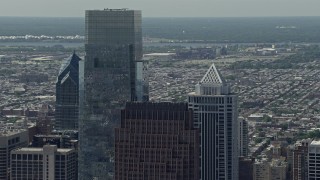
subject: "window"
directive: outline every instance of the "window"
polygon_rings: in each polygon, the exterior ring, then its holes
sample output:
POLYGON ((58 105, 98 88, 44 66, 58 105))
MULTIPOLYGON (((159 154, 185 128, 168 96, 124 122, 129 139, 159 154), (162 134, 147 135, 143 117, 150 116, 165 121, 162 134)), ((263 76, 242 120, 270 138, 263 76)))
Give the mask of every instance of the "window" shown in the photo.
POLYGON ((94 68, 98 68, 100 64, 99 63, 99 58, 94 58, 94 68))

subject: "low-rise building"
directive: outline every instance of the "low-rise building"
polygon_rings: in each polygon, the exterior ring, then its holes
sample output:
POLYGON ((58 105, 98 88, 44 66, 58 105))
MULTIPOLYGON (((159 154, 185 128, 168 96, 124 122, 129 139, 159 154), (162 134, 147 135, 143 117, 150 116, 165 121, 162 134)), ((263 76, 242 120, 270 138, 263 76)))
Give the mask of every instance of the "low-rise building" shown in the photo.
POLYGON ((3 180, 9 180, 10 174, 10 152, 15 149, 21 147, 26 147, 28 144, 28 131, 26 130, 17 130, 13 131, 1 130, 0 135, 0 179, 3 180))
POLYGON ((77 180, 77 155, 74 149, 58 149, 56 145, 46 145, 41 148, 23 148, 11 151, 11 179, 14 180, 77 180))

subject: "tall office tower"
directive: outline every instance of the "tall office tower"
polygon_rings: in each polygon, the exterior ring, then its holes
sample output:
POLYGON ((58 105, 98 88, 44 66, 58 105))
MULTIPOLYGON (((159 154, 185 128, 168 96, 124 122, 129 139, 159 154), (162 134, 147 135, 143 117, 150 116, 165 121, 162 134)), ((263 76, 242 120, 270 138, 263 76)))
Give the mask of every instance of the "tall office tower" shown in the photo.
POLYGON ((135 103, 126 103, 126 108, 121 111, 121 126, 116 128, 115 141, 115 180, 131 179, 132 180, 151 179, 174 180, 192 180, 199 179, 199 163, 198 145, 199 137, 198 130, 193 127, 193 117, 192 110, 188 110, 187 103, 147 103, 149 102, 135 103))
POLYGON ((24 147, 28 146, 28 131, 24 130, 14 131, 15 132, 1 130, 0 135, 0 179, 3 180, 9 180, 10 178, 10 152, 15 149, 20 147, 24 147))
POLYGON ((298 142, 296 142, 292 155, 292 179, 295 180, 307 180, 308 178, 308 148, 311 142, 311 139, 305 139, 298 142))
POLYGON ((84 180, 93 179, 107 179, 108 174, 112 174, 114 169, 112 161, 113 160, 114 136, 114 126, 120 122, 120 111, 125 105, 126 101, 141 101, 148 100, 148 92, 142 90, 147 90, 147 84, 144 80, 143 74, 142 47, 141 11, 122 9, 105 9, 103 10, 90 10, 86 11, 85 30, 86 37, 85 46, 86 55, 83 67, 80 68, 80 111, 79 134, 80 147, 79 154, 79 178, 84 180))
POLYGON ((60 69, 56 84, 56 100, 55 121, 55 129, 60 130, 78 130, 79 112, 79 61, 81 60, 75 53, 67 59, 66 59, 60 69))
POLYGON ((248 136, 248 122, 243 117, 239 117, 238 119, 239 125, 239 129, 238 133, 239 133, 238 137, 239 143, 238 141, 239 151, 239 156, 243 156, 244 157, 248 156, 248 145, 249 141, 248 136))
POLYGON ((54 145, 46 145, 41 148, 24 148, 18 149, 11 151, 11 180, 77 180, 77 156, 75 150, 71 149, 61 149, 54 145))
POLYGON ((308 153, 308 179, 311 180, 315 180, 320 179, 320 163, 318 159, 319 159, 320 155, 320 141, 318 140, 314 140, 309 144, 308 153))
POLYGON ((201 150, 200 155, 201 180, 234 180, 238 179, 238 160, 239 156, 238 141, 237 100, 237 96, 231 93, 230 92, 230 88, 225 82, 216 68, 214 64, 212 65, 199 83, 195 86, 195 92, 189 94, 188 100, 190 108, 194 110, 194 127, 200 129, 200 134, 201 138, 200 147, 201 150))

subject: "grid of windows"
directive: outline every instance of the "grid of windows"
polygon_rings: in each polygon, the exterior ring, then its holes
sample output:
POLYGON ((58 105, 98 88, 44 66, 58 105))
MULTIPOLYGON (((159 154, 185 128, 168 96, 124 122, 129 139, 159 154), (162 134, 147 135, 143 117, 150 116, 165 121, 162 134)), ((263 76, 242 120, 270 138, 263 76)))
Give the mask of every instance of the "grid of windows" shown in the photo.
POLYGON ((139 76, 141 80, 137 80, 138 73, 142 73, 143 67, 136 64, 142 60, 142 41, 141 18, 141 11, 129 10, 120 9, 122 10, 104 9, 106 10, 90 10, 86 11, 85 29, 86 38, 85 47, 86 55, 84 63, 83 75, 83 79, 80 84, 80 106, 79 139, 81 140, 79 154, 79 178, 84 180, 96 178, 99 179, 105 179, 107 174, 114 170, 113 165, 110 161, 112 157, 109 152, 114 147, 114 126, 120 122, 120 109, 123 108, 127 101, 135 100, 147 99, 146 83, 141 82, 145 78, 139 76), (140 90, 145 92, 135 92, 140 90), (136 69, 140 67, 140 71, 136 69))
POLYGON ((12 162, 11 169, 11 179, 14 180, 43 180, 43 155, 41 154, 12 154, 11 157, 11 164, 12 162))
POLYGON ((65 60, 65 64, 63 64, 59 73, 58 78, 56 85, 56 103, 55 124, 55 128, 59 130, 74 130, 78 129, 78 124, 79 102, 79 62, 81 59, 75 54, 65 60))
POLYGON ((213 63, 212 65, 199 83, 196 85, 194 93, 190 93, 188 97, 189 106, 194 112, 193 119, 194 117, 194 127, 199 129, 200 136, 200 146, 199 148, 201 153, 199 157, 200 160, 201 180, 213 179, 226 180, 233 180, 238 179, 238 133, 237 110, 237 96, 230 93, 230 87, 228 86, 220 75, 219 71, 215 67, 213 63))
POLYGON ((320 179, 320 145, 313 145, 311 144, 310 148, 309 146, 308 161, 308 172, 309 180, 315 180, 320 179))
POLYGON ((125 110, 122 111, 121 128, 116 128, 115 147, 115 180, 126 179, 138 180, 145 179, 178 180, 198 179, 198 131, 192 128, 192 111, 187 110, 187 105, 183 103, 179 104, 167 103, 127 103, 125 110))
POLYGON ((21 147, 26 147, 28 144, 28 132, 26 131, 20 131, 22 132, 11 133, 3 135, 0 136, 0 179, 2 180, 6 180, 10 179, 10 158, 10 152, 15 149, 21 147))
POLYGON ((39 148, 24 148, 12 151, 11 156, 11 180, 47 180, 51 178, 49 177, 54 177, 55 180, 77 180, 77 157, 75 151, 70 149, 65 152, 61 152, 57 151, 53 152, 53 159, 51 159, 51 155, 49 155, 39 148), (51 165, 53 160, 54 167, 50 167, 50 163, 51 165), (53 176, 49 175, 53 172, 53 176))

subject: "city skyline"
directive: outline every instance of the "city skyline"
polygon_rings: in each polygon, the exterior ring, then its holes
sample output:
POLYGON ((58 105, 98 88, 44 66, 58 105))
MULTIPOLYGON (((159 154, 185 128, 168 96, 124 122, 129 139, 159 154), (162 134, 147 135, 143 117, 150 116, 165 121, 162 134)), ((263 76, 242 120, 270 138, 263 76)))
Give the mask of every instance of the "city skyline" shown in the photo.
MULTIPOLYGON (((320 31, 320 17, 260 18, 156 18, 142 18, 142 14, 177 15, 199 15, 209 13, 231 15, 247 13, 275 16, 286 8, 288 14, 320 14, 314 11, 320 4, 315 0, 277 0, 264 1, 254 0, 206 0, 198 3, 194 0, 158 1, 154 3, 144 0, 133 2, 126 0, 109 0, 107 9, 101 0, 95 0, 91 4, 81 0, 58 1, 45 3, 41 0, 30 0, 29 4, 37 3, 34 7, 26 6, 22 13, 44 14, 47 9, 47 17, 61 11, 61 16, 86 10, 83 18, 0 18, 0 74, 0 175, 1 179, 64 179, 72 180, 147 179, 186 180, 190 179, 207 180, 255 180, 320 179, 320 92, 320 31), (82 34, 74 36, 45 35, 52 33, 74 33, 67 30, 82 29, 82 34), (20 32, 31 32, 39 35, 9 36, 20 32), (68 43, 79 43, 82 47, 67 47, 68 43), (244 9, 248 3, 253 5, 244 9), (101 3, 99 10, 95 7, 101 3)), ((11 0, 18 5, 25 5, 17 0, 11 0)), ((10 4, 8 0, 3 0, 6 6, 10 4)))
POLYGON ((51 17, 83 17, 85 9, 101 9, 101 7, 110 8, 125 8, 142 10, 145 17, 253 17, 276 16, 320 16, 318 9, 320 2, 315 0, 300 1, 298 0, 282 0, 278 1, 274 0, 265 1, 243 0, 234 0, 224 1, 220 0, 208 1, 206 0, 201 3, 193 0, 180 1, 182 0, 172 1, 167 0, 161 1, 156 1, 142 0, 134 1, 122 0, 120 1, 112 0, 107 3, 101 0, 97 0, 93 3, 88 1, 80 0, 71 0, 67 2, 61 0, 53 1, 29 0, 31 1, 14 0, 3 0, 2 5, 0 8, 0 16, 29 16, 36 17, 40 16, 51 17), (25 8, 16 8, 17 3, 25 8), (162 10, 166 8, 166 12, 162 10), (56 12, 58 8, 59 13, 56 12))

